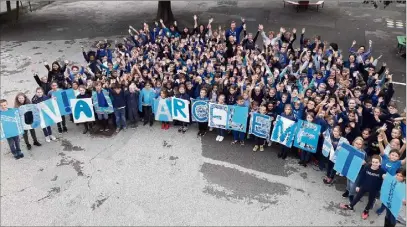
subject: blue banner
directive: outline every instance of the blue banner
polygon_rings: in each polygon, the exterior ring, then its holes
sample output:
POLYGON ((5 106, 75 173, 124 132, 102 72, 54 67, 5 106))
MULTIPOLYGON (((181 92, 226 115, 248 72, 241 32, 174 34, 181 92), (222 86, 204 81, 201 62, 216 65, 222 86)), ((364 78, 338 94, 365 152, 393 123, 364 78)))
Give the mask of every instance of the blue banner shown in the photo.
POLYGON ((242 132, 246 132, 247 125, 248 111, 248 107, 234 106, 229 105, 228 108, 228 118, 227 122, 226 129, 231 130, 242 132))
POLYGON ((349 143, 347 139, 343 137, 341 137, 338 143, 337 148, 333 151, 335 152, 331 152, 329 156, 329 160, 333 162, 334 163, 336 162, 337 154, 340 149, 343 143, 344 144, 348 144, 349 146, 349 143))
POLYGON ((386 174, 386 175, 382 184, 380 195, 380 199, 385 206, 390 210, 393 215, 393 216, 397 218, 401 209, 402 205, 402 201, 405 200, 406 196, 406 184, 402 182, 397 181, 396 177, 389 174, 386 174))
POLYGON ((296 122, 286 118, 279 115, 278 115, 276 120, 275 123, 271 137, 271 140, 275 142, 279 143, 287 147, 291 147, 294 139, 295 132, 296 126, 296 122))
POLYGON ((321 127, 321 126, 316 124, 301 120, 298 120, 295 134, 296 136, 295 140, 293 145, 296 147, 301 149, 312 153, 316 153, 321 127))
POLYGON ((70 99, 76 99, 73 89, 68 89, 66 90, 59 90, 55 92, 53 92, 52 96, 55 97, 58 105, 58 107, 62 116, 68 115, 72 113, 72 109, 70 105, 70 99))
POLYGON ((95 121, 95 117, 94 112, 92 100, 91 98, 85 98, 81 99, 71 99, 70 101, 72 109, 72 113, 74 123, 79 123, 95 121))
POLYGON ((334 151, 330 135, 328 128, 323 134, 324 140, 322 150, 322 154, 326 157, 328 157, 332 151, 333 153, 334 151))
POLYGON ((109 92, 104 89, 103 88, 102 92, 105 99, 107 103, 107 106, 102 107, 99 105, 98 98, 98 93, 95 91, 92 92, 92 99, 96 114, 97 113, 104 114, 108 113, 107 114, 113 113, 114 111, 111 99, 110 100, 109 92))
POLYGON ((208 101, 206 100, 192 100, 191 113, 192 121, 197 122, 208 122, 208 108, 209 110, 208 101))
POLYGON ((271 117, 266 115, 263 115, 259 113, 253 113, 251 117, 250 122, 249 133, 261 138, 268 139, 270 135, 271 123, 271 117))
POLYGON ((334 171, 335 170, 348 178, 350 181, 355 182, 363 163, 365 156, 365 154, 349 144, 343 143, 341 147, 338 150, 336 160, 334 167, 334 171))
POLYGON ((153 110, 155 115, 155 120, 159 121, 163 121, 168 122, 173 121, 172 116, 172 105, 171 98, 161 99, 163 98, 157 98, 159 99, 154 99, 154 106, 153 110))
POLYGON ((18 109, 14 108, 10 108, 6 111, 0 111, 0 140, 7 138, 14 137, 23 134, 24 131, 21 122, 21 120, 18 109))
POLYGON ((37 104, 37 106, 40 112, 41 123, 41 127, 44 128, 51 126, 57 123, 62 121, 61 115, 56 101, 55 98, 52 98, 37 104))
POLYGON ((228 110, 228 106, 226 105, 222 105, 211 103, 209 104, 209 108, 208 123, 209 127, 217 128, 226 129, 227 124, 228 110))
POLYGON ((41 123, 40 113, 38 108, 37 105, 33 104, 27 104, 22 106, 21 106, 17 109, 19 109, 19 113, 21 120, 22 125, 24 130, 27 130, 40 127, 41 123), (33 121, 34 122, 26 122, 26 115, 32 115, 33 121))
POLYGON ((189 108, 190 102, 191 101, 178 98, 173 98, 175 97, 171 98, 172 104, 172 117, 175 121, 176 120, 189 123, 190 121, 190 115, 189 108))

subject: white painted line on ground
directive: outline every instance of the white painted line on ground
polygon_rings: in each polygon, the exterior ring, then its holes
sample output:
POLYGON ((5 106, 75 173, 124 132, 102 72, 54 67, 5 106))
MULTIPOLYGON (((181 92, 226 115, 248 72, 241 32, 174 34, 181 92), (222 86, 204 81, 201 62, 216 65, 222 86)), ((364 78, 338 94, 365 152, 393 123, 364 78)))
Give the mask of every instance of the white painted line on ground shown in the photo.
POLYGON ((251 175, 256 177, 257 178, 269 181, 269 182, 280 183, 288 186, 294 189, 299 189, 306 190, 306 192, 308 187, 307 187, 305 182, 299 182, 289 177, 284 177, 276 175, 274 175, 262 172, 250 169, 234 164, 233 164, 226 162, 212 159, 203 157, 204 162, 215 165, 223 166, 228 168, 232 168, 237 170, 251 175))
POLYGON ((406 86, 406 83, 396 82, 391 82, 394 84, 406 86))

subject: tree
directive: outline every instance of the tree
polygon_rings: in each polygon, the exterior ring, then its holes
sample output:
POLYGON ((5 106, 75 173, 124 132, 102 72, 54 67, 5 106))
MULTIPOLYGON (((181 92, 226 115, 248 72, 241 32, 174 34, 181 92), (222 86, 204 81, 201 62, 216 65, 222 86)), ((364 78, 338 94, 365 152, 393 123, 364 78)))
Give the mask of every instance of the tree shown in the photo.
POLYGON ((7 12, 10 12, 11 10, 11 2, 10 1, 6 1, 7 12))
POLYGON ((157 20, 162 19, 164 22, 166 24, 174 22, 174 17, 171 8, 171 1, 159 1, 158 3, 157 20))

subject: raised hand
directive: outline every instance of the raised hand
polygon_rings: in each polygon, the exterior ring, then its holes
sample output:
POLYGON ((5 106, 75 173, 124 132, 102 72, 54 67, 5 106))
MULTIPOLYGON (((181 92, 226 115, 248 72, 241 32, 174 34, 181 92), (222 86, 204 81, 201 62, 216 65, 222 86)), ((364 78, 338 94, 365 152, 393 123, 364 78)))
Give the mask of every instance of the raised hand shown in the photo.
POLYGON ((302 28, 302 34, 306 33, 305 32, 305 28, 302 28))
POLYGON ((259 24, 258 28, 261 32, 263 29, 264 28, 262 24, 259 24))
POLYGON ((194 14, 193 18, 196 22, 197 19, 197 16, 195 15, 194 14))
POLYGON ((352 43, 352 46, 356 45, 356 41, 355 39, 352 43))
POLYGON ((214 19, 212 18, 209 19, 209 24, 211 24, 212 23, 214 19))

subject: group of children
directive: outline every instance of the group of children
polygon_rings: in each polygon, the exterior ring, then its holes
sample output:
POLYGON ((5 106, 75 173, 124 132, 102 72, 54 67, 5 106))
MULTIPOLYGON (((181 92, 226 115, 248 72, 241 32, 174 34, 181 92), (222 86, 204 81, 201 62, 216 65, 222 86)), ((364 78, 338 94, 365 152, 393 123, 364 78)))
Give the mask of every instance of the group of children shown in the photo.
MULTIPOLYGON (((17 94, 15 101, 15 107, 29 103, 38 103, 50 98, 55 90, 71 88, 75 91, 77 98, 93 98, 97 120, 101 131, 109 130, 109 117, 114 118, 117 131, 126 129, 128 121, 135 125, 141 120, 145 125, 154 123, 153 106, 154 100, 175 97, 187 100, 196 99, 220 104, 245 106, 249 108, 249 117, 256 112, 270 116, 273 123, 278 115, 296 121, 300 119, 322 126, 316 154, 282 146, 277 158, 286 159, 289 153, 299 154, 299 164, 305 167, 312 162, 327 173, 323 183, 332 184, 336 175, 333 162, 322 155, 323 133, 328 130, 335 150, 341 137, 365 154, 365 164, 356 182, 348 181, 347 190, 342 196, 350 198, 350 204, 343 205, 343 209, 352 209, 365 193, 369 192, 369 201, 361 217, 366 218, 377 196, 384 174, 396 175, 401 180, 405 179, 405 170, 399 170, 405 163, 406 112, 399 114, 396 102, 392 100, 394 92, 391 74, 385 63, 378 67, 380 56, 375 58, 371 55, 372 41, 366 47, 361 45, 355 49, 356 41, 353 42, 348 54, 340 50, 336 43, 323 42, 320 36, 305 39, 305 29, 301 30, 299 45, 295 42, 298 38, 296 29, 289 31, 282 27, 278 32, 271 31, 266 33, 260 23, 255 35, 247 32, 244 17, 239 25, 233 21, 227 29, 212 27, 212 18, 206 25, 198 23, 198 18, 194 16, 194 28, 179 28, 175 22, 167 27, 161 20, 151 27, 146 23, 138 30, 129 25, 129 35, 120 42, 110 43, 106 40, 97 43, 97 50, 82 51, 86 64, 82 66, 70 65, 67 60, 63 66, 54 61, 51 66, 45 63, 49 75, 40 78, 36 73, 34 77, 39 86, 31 101, 23 94, 17 94), (262 38, 262 45, 256 40, 260 34, 262 38), (113 108, 109 108, 111 101, 113 108)), ((246 139, 254 140, 253 152, 264 151, 270 141, 244 132, 228 131, 224 129, 217 129, 216 141, 222 142, 229 132, 233 137, 232 144, 245 145, 246 139)), ((8 139, 12 151, 16 158, 22 157, 17 138, 8 139)), ((210 129, 207 123, 198 123, 198 136, 204 136, 210 129)), ((46 141, 55 140, 51 128, 43 128, 46 141)), ((185 133, 189 128, 186 122, 173 122, 179 126, 178 132, 185 133)), ((64 118, 57 128, 60 133, 68 132, 64 118)), ((34 130, 30 130, 35 145, 40 146, 34 130)), ((168 130, 171 122, 161 122, 161 129, 168 130)), ((29 150, 28 131, 24 131, 24 139, 29 150)), ((84 129, 85 134, 93 124, 87 123, 84 129)), ((2 110, 7 108, 5 102, 0 101, 2 110)), ((392 218, 389 223, 396 224, 392 218)))

